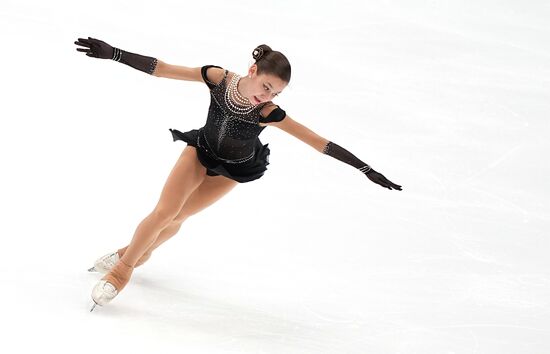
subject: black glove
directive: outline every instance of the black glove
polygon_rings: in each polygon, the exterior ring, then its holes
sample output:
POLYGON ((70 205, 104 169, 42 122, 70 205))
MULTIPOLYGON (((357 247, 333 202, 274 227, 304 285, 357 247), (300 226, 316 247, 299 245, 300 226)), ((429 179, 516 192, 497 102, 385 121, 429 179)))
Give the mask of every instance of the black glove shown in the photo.
POLYGON ((381 174, 372 169, 369 165, 363 162, 350 152, 337 144, 333 142, 329 141, 325 147, 322 152, 325 154, 337 159, 354 167, 359 170, 367 176, 371 181, 391 190, 394 189, 398 190, 402 190, 400 185, 397 185, 388 180, 381 174))
POLYGON ((158 62, 156 58, 141 55, 125 51, 115 47, 113 47, 103 41, 89 37, 88 39, 80 38, 75 43, 86 48, 77 48, 77 51, 85 52, 87 56, 104 59, 111 59, 128 65, 136 69, 152 75, 158 62))
POLYGON ((397 185, 390 181, 384 176, 371 168, 370 171, 365 173, 366 175, 371 181, 391 190, 394 189, 398 190, 402 190, 401 186, 397 185))
POLYGON ((77 51, 85 52, 87 56, 104 59, 113 59, 114 49, 113 47, 103 41, 88 37, 88 39, 78 38, 78 41, 73 42, 76 44, 87 48, 77 48, 77 51))

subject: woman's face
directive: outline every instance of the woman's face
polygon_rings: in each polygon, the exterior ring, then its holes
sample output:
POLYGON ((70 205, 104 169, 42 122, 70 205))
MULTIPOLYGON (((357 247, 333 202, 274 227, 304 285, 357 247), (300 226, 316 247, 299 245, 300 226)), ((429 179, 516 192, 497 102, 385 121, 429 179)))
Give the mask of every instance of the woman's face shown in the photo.
POLYGON ((263 74, 257 75, 257 66, 253 65, 249 70, 249 86, 247 91, 247 97, 251 103, 255 105, 273 100, 288 84, 276 76, 269 74, 263 74))

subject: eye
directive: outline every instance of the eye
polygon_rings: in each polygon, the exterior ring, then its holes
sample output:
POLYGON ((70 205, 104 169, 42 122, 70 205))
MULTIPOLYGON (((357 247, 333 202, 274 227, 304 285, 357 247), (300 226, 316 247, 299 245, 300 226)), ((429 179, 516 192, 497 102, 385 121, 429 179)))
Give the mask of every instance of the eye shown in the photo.
MULTIPOLYGON (((265 90, 270 91, 271 91, 269 87, 268 86, 264 84, 263 86, 265 90)), ((274 97, 278 96, 278 92, 277 94, 272 94, 273 98, 274 97)))

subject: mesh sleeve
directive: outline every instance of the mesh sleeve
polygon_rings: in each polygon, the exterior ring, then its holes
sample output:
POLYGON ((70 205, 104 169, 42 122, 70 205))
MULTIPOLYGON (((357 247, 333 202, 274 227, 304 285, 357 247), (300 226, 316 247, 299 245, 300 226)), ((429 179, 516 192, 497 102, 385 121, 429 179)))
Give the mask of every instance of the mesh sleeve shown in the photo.
POLYGON ((261 116, 259 121, 262 123, 279 122, 283 120, 286 116, 286 112, 277 105, 273 105, 268 109, 270 109, 265 117, 261 116))
POLYGON ((322 152, 323 153, 335 158, 360 170, 361 172, 366 174, 372 170, 370 166, 359 159, 349 151, 343 148, 337 144, 329 141, 322 152))
POLYGON ((118 48, 114 47, 112 60, 114 60, 122 63, 151 75, 152 75, 157 65, 158 61, 156 58, 142 55, 122 50, 118 48))
POLYGON ((223 69, 222 67, 215 65, 206 65, 202 67, 201 68, 201 75, 204 81, 209 88, 210 89, 211 89, 218 85, 220 83, 215 83, 209 80, 207 76, 207 70, 212 67, 223 69))

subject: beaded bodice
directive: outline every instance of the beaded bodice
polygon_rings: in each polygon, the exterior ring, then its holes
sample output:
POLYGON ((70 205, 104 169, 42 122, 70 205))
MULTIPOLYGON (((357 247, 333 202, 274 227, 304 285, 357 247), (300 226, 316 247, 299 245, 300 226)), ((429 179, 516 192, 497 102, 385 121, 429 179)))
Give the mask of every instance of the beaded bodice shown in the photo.
POLYGON ((249 106, 241 104, 231 96, 230 87, 237 84, 240 76, 236 74, 229 74, 225 69, 224 78, 217 84, 210 84, 210 89, 211 101, 205 126, 202 128, 206 144, 215 155, 228 162, 238 163, 245 162, 253 157, 256 140, 265 127, 259 125, 260 115, 261 110, 265 104, 263 103, 257 105, 249 106))

